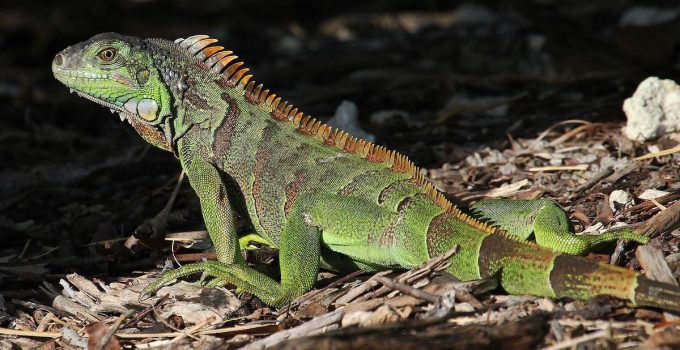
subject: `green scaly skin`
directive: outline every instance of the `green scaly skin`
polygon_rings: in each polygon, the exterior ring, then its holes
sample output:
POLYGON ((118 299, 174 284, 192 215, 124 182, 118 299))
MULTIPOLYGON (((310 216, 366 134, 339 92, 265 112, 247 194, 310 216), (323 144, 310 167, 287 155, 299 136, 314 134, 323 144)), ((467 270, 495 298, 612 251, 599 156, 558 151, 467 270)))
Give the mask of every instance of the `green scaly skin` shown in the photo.
POLYGON ((82 96, 119 112, 147 141, 177 156, 200 200, 204 219, 217 253, 217 260, 190 264, 166 273, 145 289, 150 293, 175 279, 199 272, 215 278, 208 285, 232 284, 261 298, 270 305, 281 306, 312 288, 320 267, 341 271, 415 267, 457 245, 459 249, 447 271, 462 281, 497 275, 503 288, 510 293, 585 299, 604 293, 638 304, 680 311, 680 288, 649 280, 635 272, 573 256, 622 237, 643 243, 648 239, 628 230, 597 236, 573 235, 565 212, 550 201, 485 200, 472 207, 475 212, 508 232, 500 232, 461 213, 443 198, 404 157, 359 141, 305 120, 249 81, 250 77, 206 36, 196 36, 174 42, 160 39, 142 39, 107 33, 65 49, 56 56, 52 66, 55 77, 82 96), (264 243, 280 249, 281 281, 276 281, 244 264, 234 223, 237 214, 249 220, 264 243), (536 243, 525 241, 533 233, 536 243))

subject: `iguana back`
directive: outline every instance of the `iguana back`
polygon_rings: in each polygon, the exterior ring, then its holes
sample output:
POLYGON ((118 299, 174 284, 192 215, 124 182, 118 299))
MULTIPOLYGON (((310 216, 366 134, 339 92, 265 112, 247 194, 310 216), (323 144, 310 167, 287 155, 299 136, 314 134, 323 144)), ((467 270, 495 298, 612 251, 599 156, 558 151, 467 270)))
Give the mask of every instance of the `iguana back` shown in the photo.
POLYGON ((232 283, 261 297, 270 304, 281 305, 312 288, 319 265, 337 270, 362 269, 378 270, 398 266, 406 268, 416 266, 456 245, 460 250, 451 260, 450 273, 464 281, 499 274, 502 287, 511 292, 555 297, 564 296, 586 299, 599 294, 608 294, 640 304, 680 310, 680 289, 645 279, 634 272, 557 253, 561 251, 581 253, 592 246, 621 237, 647 242, 632 232, 593 238, 573 236, 568 230, 568 217, 548 201, 489 202, 476 208, 511 232, 512 236, 461 212, 425 179, 422 172, 404 156, 317 122, 256 83, 233 53, 216 44, 216 40, 200 35, 172 42, 160 39, 140 39, 105 33, 58 53, 52 66, 56 77, 83 96, 120 112, 146 140, 177 155, 201 201, 203 215, 217 252, 218 261, 186 265, 163 276, 147 290, 154 290, 175 278, 201 271, 215 277, 214 284, 232 283), (257 233, 280 250, 281 270, 280 283, 246 266, 240 255, 234 220, 237 214, 249 218, 257 233), (521 240, 533 232, 549 249, 521 240))

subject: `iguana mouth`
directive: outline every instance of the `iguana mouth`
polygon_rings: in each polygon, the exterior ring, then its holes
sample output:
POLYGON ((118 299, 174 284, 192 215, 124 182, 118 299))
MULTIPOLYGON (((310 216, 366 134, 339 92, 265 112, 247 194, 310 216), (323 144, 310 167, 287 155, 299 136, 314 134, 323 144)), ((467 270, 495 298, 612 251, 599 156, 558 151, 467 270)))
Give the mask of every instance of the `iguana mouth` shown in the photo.
POLYGON ((74 89, 70 89, 70 92, 75 92, 79 96, 101 105, 110 109, 111 113, 114 113, 118 112, 121 121, 127 120, 130 124, 129 116, 130 118, 130 113, 123 108, 109 102, 96 97, 74 89))
MULTIPOLYGON (((76 89, 69 87, 69 93, 74 93, 75 92, 78 96, 86 99, 108 108, 113 113, 118 112, 120 117, 121 121, 127 120, 129 122, 130 113, 122 107, 109 102, 100 98, 76 89)), ((85 73, 77 71, 74 74, 74 71, 54 70, 55 75, 60 76, 67 80, 72 80, 75 78, 82 77, 90 79, 107 79, 107 77, 103 76, 86 75, 85 73)))

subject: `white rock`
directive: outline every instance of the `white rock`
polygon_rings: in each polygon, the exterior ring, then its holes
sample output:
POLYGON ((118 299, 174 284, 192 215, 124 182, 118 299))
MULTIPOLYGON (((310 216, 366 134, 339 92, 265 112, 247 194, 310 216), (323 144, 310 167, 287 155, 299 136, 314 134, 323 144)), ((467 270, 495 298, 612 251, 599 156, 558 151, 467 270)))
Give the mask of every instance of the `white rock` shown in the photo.
POLYGON ((624 101, 623 108, 628 120, 626 125, 623 130, 625 136, 632 140, 645 141, 657 138, 664 134, 680 130, 680 86, 671 80, 662 80, 656 77, 650 77, 641 82, 633 96, 624 101))
POLYGON ((359 113, 356 104, 350 101, 342 101, 336 109, 334 116, 327 121, 327 124, 347 132, 351 135, 371 142, 375 140, 375 136, 363 130, 359 123, 359 113))
POLYGON ((663 8, 647 6, 633 6, 626 11, 621 17, 619 23, 620 26, 636 26, 640 27, 656 25, 669 22, 677 18, 680 10, 676 8, 663 8))
POLYGON ((625 191, 621 190, 613 190, 609 196, 609 206, 615 214, 618 210, 618 209, 622 207, 626 209, 634 205, 634 200, 631 194, 625 191))

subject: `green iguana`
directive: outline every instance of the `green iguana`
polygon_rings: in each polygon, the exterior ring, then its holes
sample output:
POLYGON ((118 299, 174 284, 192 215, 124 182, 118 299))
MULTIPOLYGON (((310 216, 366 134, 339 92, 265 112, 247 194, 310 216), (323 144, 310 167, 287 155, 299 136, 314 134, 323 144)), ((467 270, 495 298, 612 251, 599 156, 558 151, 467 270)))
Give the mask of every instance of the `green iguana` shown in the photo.
POLYGON ((57 54, 51 66, 56 78, 81 96, 109 108, 131 124, 146 141, 176 155, 200 201, 205 224, 216 251, 217 261, 196 262, 167 272, 145 289, 150 293, 180 277, 201 272, 212 278, 206 286, 230 284, 256 295, 270 305, 281 306, 313 288, 320 267, 338 271, 363 269, 371 271, 415 267, 457 245, 458 249, 446 271, 464 281, 497 275, 501 285, 508 293, 586 299, 603 294, 625 299, 628 303, 680 311, 680 288, 644 278, 637 272, 572 256, 620 238, 646 243, 648 239, 629 230, 599 235, 573 235, 567 214, 550 200, 488 200, 474 204, 475 217, 465 214, 445 198, 405 156, 315 121, 255 82, 236 56, 203 34, 177 40, 143 39, 107 33, 70 47, 57 54), (238 214, 250 221, 261 241, 279 249, 281 279, 277 281, 245 264, 234 224, 238 214), (533 234, 536 243, 525 240, 533 234))

